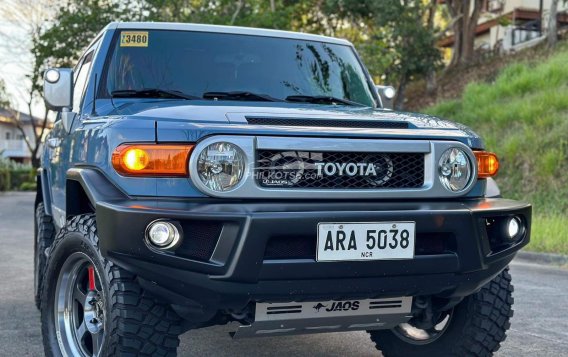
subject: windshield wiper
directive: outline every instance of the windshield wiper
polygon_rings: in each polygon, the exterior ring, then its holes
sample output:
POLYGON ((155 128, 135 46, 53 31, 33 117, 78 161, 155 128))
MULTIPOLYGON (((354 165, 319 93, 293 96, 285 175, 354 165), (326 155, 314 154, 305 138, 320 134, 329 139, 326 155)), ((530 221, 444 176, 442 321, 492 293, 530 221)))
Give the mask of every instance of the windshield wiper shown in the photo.
POLYGON ((245 91, 232 91, 230 92, 206 92, 202 95, 204 99, 227 100, 258 101, 262 101, 277 102, 283 101, 264 94, 259 94, 251 92, 245 91))
POLYGON ((325 104, 339 104, 355 106, 364 106, 362 104, 345 99, 328 96, 321 96, 299 95, 293 95, 286 97, 286 101, 293 102, 315 103, 316 104, 320 103, 325 104))
POLYGON ((198 97, 191 95, 175 90, 171 90, 156 88, 143 88, 145 89, 131 90, 116 90, 111 92, 111 96, 114 98, 134 98, 138 97, 147 98, 171 98, 191 100, 198 99, 202 99, 198 97))

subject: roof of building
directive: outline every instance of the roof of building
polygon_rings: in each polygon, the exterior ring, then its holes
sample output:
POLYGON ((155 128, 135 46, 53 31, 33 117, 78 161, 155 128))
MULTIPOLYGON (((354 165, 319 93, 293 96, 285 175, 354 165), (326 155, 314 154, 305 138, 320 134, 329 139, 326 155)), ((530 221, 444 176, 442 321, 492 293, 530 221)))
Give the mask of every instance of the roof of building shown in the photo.
MULTIPOLYGON (((519 7, 512 11, 489 19, 480 19, 480 20, 476 27, 475 34, 477 36, 484 34, 490 31, 491 28, 500 24, 500 19, 505 18, 511 20, 516 20, 527 21, 540 19, 541 15, 538 9, 534 9, 519 7)), ((441 47, 449 47, 453 46, 455 39, 453 34, 451 34, 441 39, 437 44, 441 47)), ((559 12, 557 16, 560 24, 568 23, 568 12, 559 12)))
MULTIPOLYGON (((13 121, 12 118, 15 112, 18 116, 19 114, 19 119, 24 125, 26 124, 30 124, 31 126, 32 122, 31 118, 29 115, 22 112, 18 111, 7 110, 6 108, 1 108, 0 106, 0 124, 4 124, 13 125, 13 121)), ((36 123, 42 123, 43 119, 42 118, 34 117, 36 123)), ((48 123, 48 127, 51 127, 50 123, 48 123)))
POLYGON ((186 31, 203 32, 246 35, 294 39, 321 42, 352 46, 348 40, 324 36, 304 33, 269 29, 231 26, 182 23, 152 22, 111 22, 105 29, 139 29, 162 30, 171 30, 186 31))

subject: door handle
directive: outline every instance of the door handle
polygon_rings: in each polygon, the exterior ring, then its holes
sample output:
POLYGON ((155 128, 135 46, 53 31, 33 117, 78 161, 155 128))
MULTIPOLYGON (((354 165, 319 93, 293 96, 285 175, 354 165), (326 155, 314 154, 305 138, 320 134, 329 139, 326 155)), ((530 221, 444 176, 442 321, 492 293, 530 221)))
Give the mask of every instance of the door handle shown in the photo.
POLYGON ((54 148, 58 147, 61 143, 61 139, 57 138, 51 138, 47 140, 48 145, 50 148, 54 148))

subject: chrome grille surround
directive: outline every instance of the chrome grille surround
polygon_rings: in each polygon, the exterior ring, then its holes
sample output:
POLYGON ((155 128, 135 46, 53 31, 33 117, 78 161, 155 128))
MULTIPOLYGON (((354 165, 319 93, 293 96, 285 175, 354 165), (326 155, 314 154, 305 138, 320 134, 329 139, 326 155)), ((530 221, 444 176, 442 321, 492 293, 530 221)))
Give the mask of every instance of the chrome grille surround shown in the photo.
POLYGON ((215 135, 206 138, 198 142, 190 159, 190 176, 193 183, 199 190, 206 194, 214 197, 231 198, 275 198, 286 199, 290 198, 305 199, 387 199, 426 198, 443 198, 460 197, 466 195, 476 183, 477 171, 476 159, 471 149, 463 143, 457 141, 435 140, 407 140, 373 139, 317 138, 293 137, 255 136, 215 135), (256 173, 257 152, 265 150, 282 151, 306 151, 316 152, 384 154, 403 153, 422 154, 424 162, 424 172, 423 183, 420 187, 406 188, 332 188, 262 187, 258 182, 256 173), (197 172, 197 158, 202 149, 215 142, 221 141, 229 142, 239 146, 245 154, 245 163, 246 167, 243 180, 230 191, 222 192, 212 191, 201 182, 196 174, 191 174, 197 172), (460 148, 465 151, 472 165, 472 179, 464 190, 457 193, 449 191, 443 187, 438 177, 438 162, 444 151, 452 147, 460 148))

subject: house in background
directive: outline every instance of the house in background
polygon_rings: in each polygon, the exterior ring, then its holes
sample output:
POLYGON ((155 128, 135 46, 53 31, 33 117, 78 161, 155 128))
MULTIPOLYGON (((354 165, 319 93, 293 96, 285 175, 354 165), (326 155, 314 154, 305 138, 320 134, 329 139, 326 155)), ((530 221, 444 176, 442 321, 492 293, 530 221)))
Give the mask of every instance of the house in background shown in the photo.
MULTIPOLYGON (((476 29, 475 48, 479 50, 491 51, 495 50, 505 52, 515 51, 538 44, 545 39, 552 0, 484 0, 481 12, 476 29)), ((558 26, 559 30, 568 28, 568 3, 560 0, 558 4, 558 26)), ((455 42, 453 36, 448 36, 440 41, 439 46, 446 48, 451 48, 455 42)))
MULTIPOLYGON (((0 157, 8 158, 19 163, 31 163, 31 153, 24 139, 24 134, 20 131, 11 118, 13 117, 14 113, 3 108, 0 108, 0 157)), ((34 127, 30 116, 21 112, 17 112, 14 114, 19 115, 19 121, 24 129, 25 135, 30 141, 33 147, 35 143, 34 127)), ((47 128, 44 134, 44 138, 52 126, 52 122, 48 122, 47 128)), ((36 125, 41 125, 43 119, 35 118, 36 125)))

